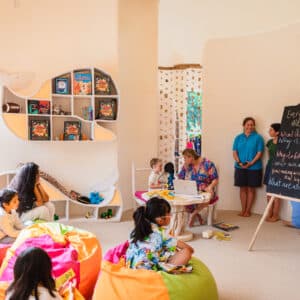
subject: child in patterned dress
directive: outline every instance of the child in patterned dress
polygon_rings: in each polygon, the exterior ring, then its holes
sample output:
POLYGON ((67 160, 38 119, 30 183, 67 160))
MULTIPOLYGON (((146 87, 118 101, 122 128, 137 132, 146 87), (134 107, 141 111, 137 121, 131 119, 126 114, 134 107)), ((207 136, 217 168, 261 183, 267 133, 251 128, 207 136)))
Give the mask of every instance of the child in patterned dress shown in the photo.
POLYGON ((130 268, 137 269, 160 270, 165 270, 165 265, 182 266, 188 264, 194 250, 189 245, 170 236, 166 227, 170 222, 171 215, 170 214, 171 209, 169 204, 166 200, 155 197, 147 201, 146 206, 142 206, 136 209, 133 216, 135 224, 135 227, 130 236, 130 243, 126 253, 126 265, 130 268))

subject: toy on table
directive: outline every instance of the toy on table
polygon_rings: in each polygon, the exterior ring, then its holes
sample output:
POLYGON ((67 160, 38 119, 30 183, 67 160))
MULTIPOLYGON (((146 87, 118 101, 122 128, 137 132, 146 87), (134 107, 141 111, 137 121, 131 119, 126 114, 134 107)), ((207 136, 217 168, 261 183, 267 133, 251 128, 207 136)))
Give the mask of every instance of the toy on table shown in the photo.
POLYGON ((174 190, 174 187, 173 182, 175 178, 174 174, 175 172, 174 168, 174 164, 171 162, 169 162, 165 164, 164 168, 164 172, 168 174, 167 182, 167 186, 168 190, 174 190))
POLYGON ((92 192, 91 192, 89 196, 90 200, 90 203, 93 204, 98 204, 104 200, 104 199, 99 193, 99 192, 94 191, 92 192))
POLYGON ((113 214, 112 209, 108 209, 106 212, 102 212, 100 216, 100 218, 104 219, 108 219, 113 217, 113 214))

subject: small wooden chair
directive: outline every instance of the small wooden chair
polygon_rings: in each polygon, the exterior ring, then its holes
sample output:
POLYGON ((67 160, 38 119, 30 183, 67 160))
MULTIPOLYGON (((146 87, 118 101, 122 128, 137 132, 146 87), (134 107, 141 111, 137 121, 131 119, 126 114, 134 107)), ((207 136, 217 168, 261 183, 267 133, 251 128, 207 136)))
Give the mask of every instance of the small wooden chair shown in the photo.
POLYGON ((132 163, 131 171, 132 179, 132 195, 134 202, 134 207, 139 206, 145 205, 146 201, 147 200, 143 199, 142 194, 148 191, 148 181, 149 175, 151 171, 151 168, 137 168, 134 163, 133 161, 132 163))

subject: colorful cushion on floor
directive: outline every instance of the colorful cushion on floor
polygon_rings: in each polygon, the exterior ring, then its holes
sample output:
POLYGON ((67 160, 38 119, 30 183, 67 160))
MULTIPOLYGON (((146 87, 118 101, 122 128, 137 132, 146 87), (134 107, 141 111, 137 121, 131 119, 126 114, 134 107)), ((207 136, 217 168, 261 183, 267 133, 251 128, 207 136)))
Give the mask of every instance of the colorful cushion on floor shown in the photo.
POLYGON ((94 235, 89 232, 69 226, 57 223, 39 223, 30 226, 23 230, 10 248, 8 249, 0 270, 0 300, 5 291, 6 287, 13 279, 13 269, 17 256, 25 249, 32 246, 39 247, 45 250, 51 258, 53 267, 53 274, 58 288, 65 287, 65 295, 67 298, 68 288, 72 283, 77 287, 73 291, 73 300, 89 299, 92 295, 95 284, 100 270, 101 260, 101 249, 99 243, 94 235))
POLYGON ((146 203, 148 199, 146 199, 143 197, 143 193, 144 194, 148 191, 136 191, 135 194, 136 200, 142 203, 143 204, 145 204, 146 203))
POLYGON ((126 242, 109 251, 106 255, 102 263, 102 268, 94 291, 93 300, 103 299, 118 300, 126 299, 135 300, 159 299, 160 300, 217 300, 218 296, 216 284, 214 279, 208 268, 198 259, 192 258, 191 263, 193 266, 193 272, 189 274, 174 275, 163 272, 158 272, 141 269, 137 270, 125 268, 124 254, 126 253, 126 242))

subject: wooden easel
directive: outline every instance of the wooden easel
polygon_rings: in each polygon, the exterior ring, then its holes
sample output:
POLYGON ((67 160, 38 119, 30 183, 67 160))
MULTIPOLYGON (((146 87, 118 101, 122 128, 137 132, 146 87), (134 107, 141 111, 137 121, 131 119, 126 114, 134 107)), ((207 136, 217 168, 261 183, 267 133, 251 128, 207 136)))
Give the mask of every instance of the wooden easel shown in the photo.
POLYGON ((279 198, 284 200, 300 202, 300 199, 293 198, 281 195, 279 195, 271 193, 267 193, 268 196, 271 196, 271 198, 268 203, 268 204, 265 209, 264 213, 258 225, 250 243, 248 249, 248 251, 251 251, 255 241, 257 237, 257 235, 262 225, 266 218, 270 208, 271 207, 273 203, 275 198, 279 198))
POLYGON ((296 184, 300 173, 299 157, 300 149, 300 138, 299 134, 300 122, 300 104, 293 106, 288 106, 284 108, 278 140, 277 150, 272 165, 271 172, 267 188, 267 195, 272 197, 271 198, 258 225, 249 245, 248 251, 251 251, 259 231, 273 203, 275 198, 291 201, 300 202, 299 196, 300 192, 299 185, 296 184))

